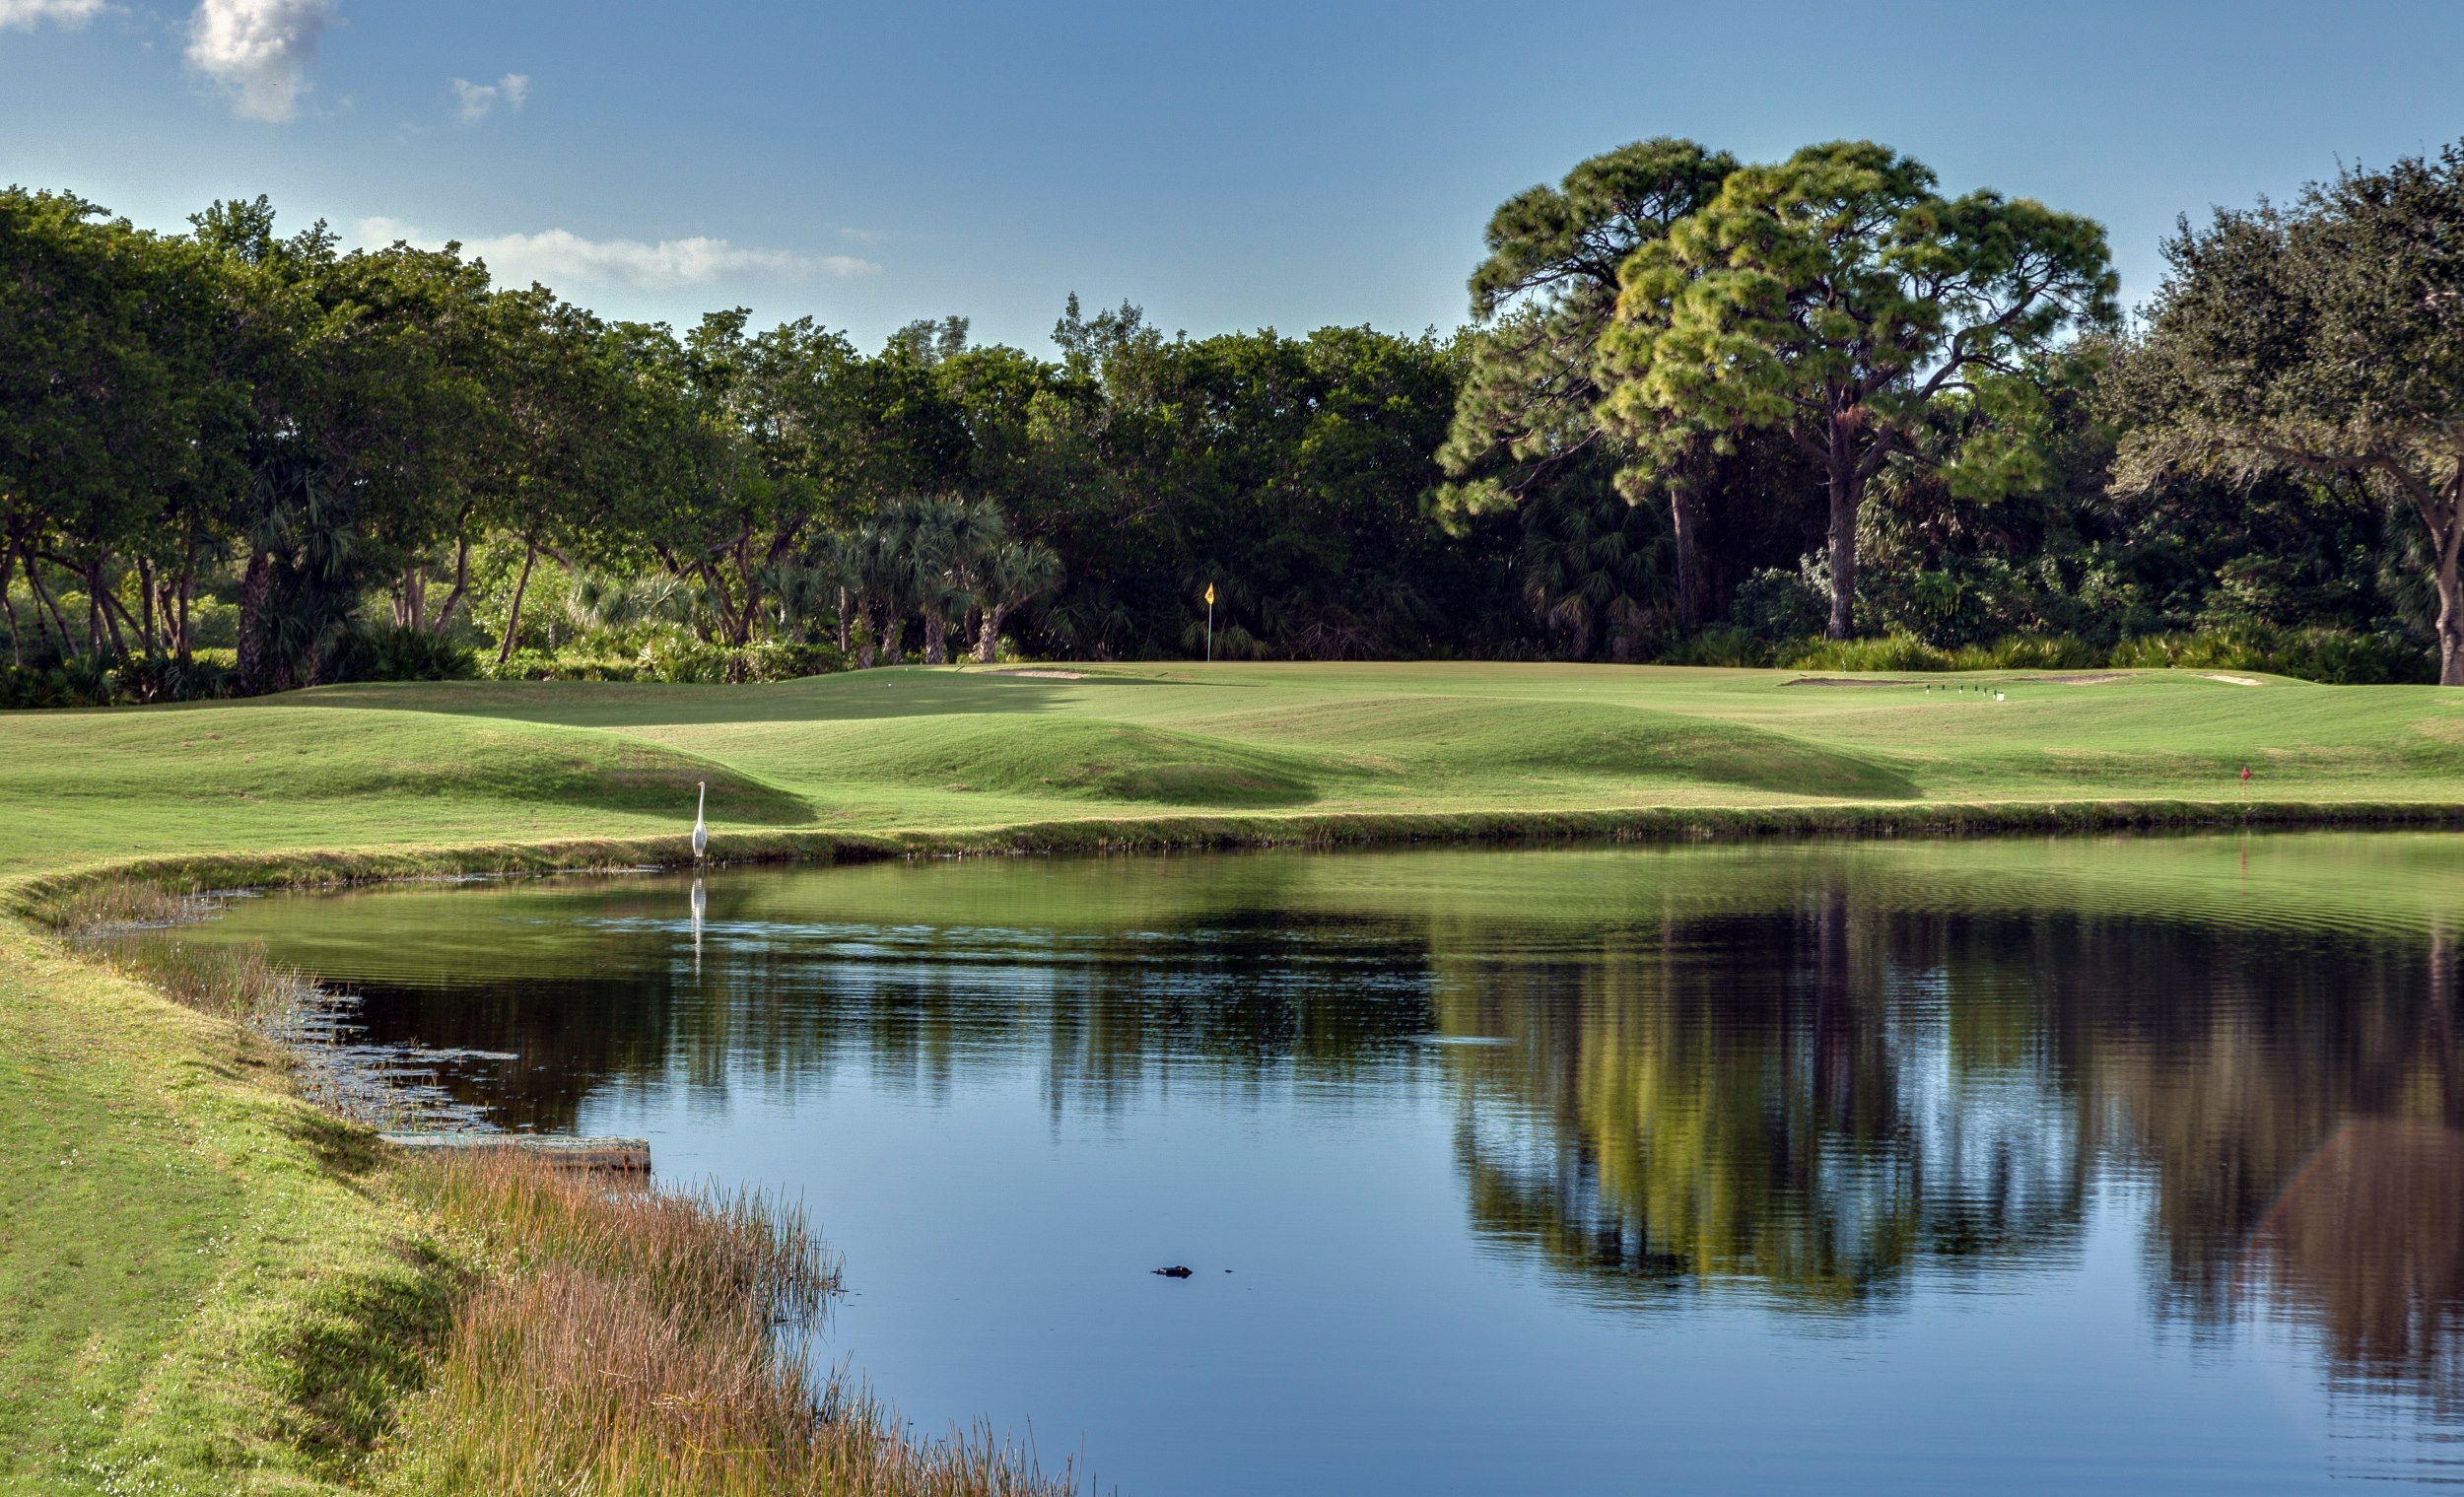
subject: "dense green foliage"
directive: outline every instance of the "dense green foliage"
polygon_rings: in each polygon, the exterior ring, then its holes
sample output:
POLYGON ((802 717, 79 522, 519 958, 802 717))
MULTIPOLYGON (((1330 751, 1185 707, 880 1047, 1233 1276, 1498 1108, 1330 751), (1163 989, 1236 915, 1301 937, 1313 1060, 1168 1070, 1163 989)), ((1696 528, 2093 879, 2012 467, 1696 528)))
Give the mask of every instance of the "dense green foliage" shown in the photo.
POLYGON ((1759 166, 1678 139, 1609 151, 1503 204, 1490 224, 1464 330, 1405 339, 1363 328, 1167 337, 1131 306, 1086 315, 1073 298, 1054 330, 1055 356, 971 344, 963 317, 914 323, 870 353, 807 318, 760 330, 737 308, 681 329, 605 320, 537 287, 502 287, 457 248, 342 250, 322 224, 283 237, 265 200, 213 204, 181 236, 144 233, 74 197, 10 188, 0 206, 0 706, 44 706, 247 694, 348 679, 756 680, 920 659, 1188 657, 1202 648, 1209 586, 1223 658, 1789 659, 1807 637, 1902 636, 1937 653, 2030 638, 2069 659, 2192 654, 2354 680, 2464 678, 2455 376, 2464 205, 2458 153, 2347 173, 2286 207, 2227 212, 2167 245, 2174 269, 2137 331, 2119 327, 2102 230, 2087 220, 1984 189, 1949 197, 1922 164, 1869 143, 1830 143, 1759 166))
POLYGON ((2402 515, 2410 580, 2431 584, 2441 682, 2464 685, 2464 591, 2457 561, 2464 544, 2464 148, 2450 146, 2437 158, 2405 159, 2386 170, 2350 170, 2333 183, 2313 185, 2291 207, 2219 212, 2204 232, 2185 226, 2165 247, 2175 269, 2152 310, 2146 335, 2128 349, 2111 383, 2111 401, 2133 424, 2118 478, 2128 487, 2153 488, 2178 473, 2217 475, 2241 486, 2281 477, 2346 497, 2346 504, 2402 515))

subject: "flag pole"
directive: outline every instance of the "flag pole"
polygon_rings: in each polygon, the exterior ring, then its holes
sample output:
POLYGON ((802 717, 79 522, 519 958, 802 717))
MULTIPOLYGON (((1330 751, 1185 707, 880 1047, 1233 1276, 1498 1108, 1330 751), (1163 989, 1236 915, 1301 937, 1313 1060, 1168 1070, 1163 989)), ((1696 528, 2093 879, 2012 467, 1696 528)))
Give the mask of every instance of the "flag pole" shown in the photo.
POLYGON ((1211 634, 1212 614, 1215 602, 1215 587, 1210 581, 1204 594, 1207 607, 1206 628, 1206 661, 1211 664, 1211 634))

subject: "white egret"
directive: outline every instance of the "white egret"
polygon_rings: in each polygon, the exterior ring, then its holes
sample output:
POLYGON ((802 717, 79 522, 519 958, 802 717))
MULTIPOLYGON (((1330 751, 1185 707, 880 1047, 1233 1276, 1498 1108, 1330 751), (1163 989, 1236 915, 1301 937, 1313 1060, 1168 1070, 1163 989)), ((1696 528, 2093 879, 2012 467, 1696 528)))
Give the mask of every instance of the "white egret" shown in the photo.
POLYGON ((704 817, 707 795, 706 782, 697 782, 697 817, 691 836, 691 845, 698 863, 704 857, 709 842, 709 835, 704 817))

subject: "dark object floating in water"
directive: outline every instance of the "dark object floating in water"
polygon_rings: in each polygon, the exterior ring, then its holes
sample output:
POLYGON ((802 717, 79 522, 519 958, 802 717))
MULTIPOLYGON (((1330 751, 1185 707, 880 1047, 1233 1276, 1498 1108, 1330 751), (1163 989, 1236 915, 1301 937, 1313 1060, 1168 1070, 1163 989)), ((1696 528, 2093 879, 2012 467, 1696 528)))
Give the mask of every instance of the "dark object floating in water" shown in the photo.
POLYGON ((1151 1270, 1156 1275, 1185 1279, 1193 1275, 1194 1270, 1185 1265, 1172 1265, 1151 1270))

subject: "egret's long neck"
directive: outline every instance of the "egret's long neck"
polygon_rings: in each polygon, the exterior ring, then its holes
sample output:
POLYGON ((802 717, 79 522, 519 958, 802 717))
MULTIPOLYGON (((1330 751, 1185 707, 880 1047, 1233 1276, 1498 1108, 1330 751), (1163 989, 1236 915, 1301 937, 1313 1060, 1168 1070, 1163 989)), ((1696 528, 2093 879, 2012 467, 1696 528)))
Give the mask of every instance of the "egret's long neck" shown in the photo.
POLYGON ((706 784, 699 787, 697 795, 697 821, 702 819, 706 808, 706 799, 707 795, 706 784))

